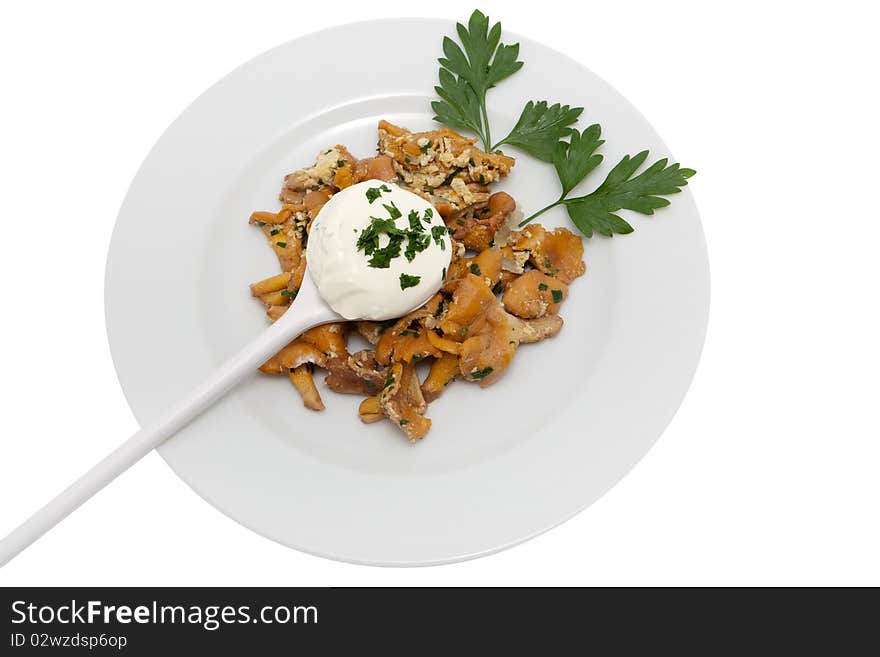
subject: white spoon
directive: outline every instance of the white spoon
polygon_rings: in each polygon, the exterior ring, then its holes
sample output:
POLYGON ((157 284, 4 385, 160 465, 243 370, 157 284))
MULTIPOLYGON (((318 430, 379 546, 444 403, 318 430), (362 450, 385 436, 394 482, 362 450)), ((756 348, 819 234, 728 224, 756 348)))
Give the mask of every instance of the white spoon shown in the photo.
MULTIPOLYGON (((0 542, 0 568, 6 563, 57 524, 119 475, 198 416, 279 350, 303 332, 317 325, 343 320, 321 297, 307 270, 292 309, 277 320, 259 336, 228 360, 205 381, 165 414, 133 435, 13 531, 0 542)), ((433 290, 413 310, 424 304, 437 291, 433 290)))

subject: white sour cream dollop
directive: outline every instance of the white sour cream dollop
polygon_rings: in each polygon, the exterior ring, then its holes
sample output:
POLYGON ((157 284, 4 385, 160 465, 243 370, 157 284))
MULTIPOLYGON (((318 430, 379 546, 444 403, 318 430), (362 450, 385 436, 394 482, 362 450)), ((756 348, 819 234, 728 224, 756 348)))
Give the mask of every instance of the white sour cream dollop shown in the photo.
POLYGON ((434 207, 424 199, 391 183, 372 180, 353 185, 333 195, 323 207, 311 227, 308 239, 307 259, 309 272, 322 297, 338 313, 347 319, 384 320, 402 316, 426 302, 439 288, 451 259, 452 246, 442 218, 434 207), (410 238, 402 237, 399 256, 389 258, 384 251, 370 264, 371 257, 389 245, 391 238, 384 232, 378 232, 378 243, 374 242, 372 255, 366 252, 371 246, 358 243, 365 230, 376 225, 374 218, 384 221, 391 220, 395 228, 404 231, 413 231, 410 219, 411 215, 417 216, 422 230, 416 234, 429 237, 426 247, 422 236, 422 249, 410 260, 405 256, 410 238), (375 266, 383 260, 387 261, 388 267, 375 266))

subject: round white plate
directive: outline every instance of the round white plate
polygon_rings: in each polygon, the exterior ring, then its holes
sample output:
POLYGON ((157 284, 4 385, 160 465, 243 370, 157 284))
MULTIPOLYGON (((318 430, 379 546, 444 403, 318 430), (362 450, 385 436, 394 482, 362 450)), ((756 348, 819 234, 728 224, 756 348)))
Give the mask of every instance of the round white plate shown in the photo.
MULTIPOLYGON (((653 217, 626 215, 637 230, 630 236, 586 240, 587 274, 575 282, 561 313, 566 323, 559 337, 521 348, 504 378, 487 390, 458 382, 428 409, 434 426, 425 440, 413 446, 389 423, 361 425, 356 412, 359 398, 324 390, 325 412, 307 412, 287 380, 256 374, 159 450, 168 463, 194 490, 233 519, 273 540, 317 555, 354 562, 388 565, 436 564, 479 556, 516 544, 563 522, 593 502, 629 471, 654 443, 680 405, 698 362, 706 327, 709 291, 706 250, 698 213, 687 189, 653 217)), ((112 353, 125 394, 139 422, 148 422, 266 326, 263 309, 249 294, 248 284, 279 270, 261 232, 246 223, 252 209, 275 210, 283 175, 311 163, 318 150, 340 142, 361 158, 375 152, 377 122, 381 117, 418 131, 433 128, 430 109, 442 36, 453 33, 453 22, 406 19, 346 25, 289 42, 241 66, 200 96, 159 139, 132 183, 113 234, 106 275, 106 316, 112 353)), ((495 135, 506 134, 527 99, 542 98, 586 107, 580 127, 598 121, 603 127, 605 163, 583 187, 594 186, 623 154, 650 148, 652 160, 669 152, 646 120, 616 91, 575 61, 530 40, 506 33, 505 42, 520 41, 524 69, 489 93, 489 110, 495 135)), ((556 198, 559 186, 551 167, 511 150, 518 163, 504 185, 527 213, 556 198)), ((544 225, 569 225, 562 208, 542 216, 544 225)))

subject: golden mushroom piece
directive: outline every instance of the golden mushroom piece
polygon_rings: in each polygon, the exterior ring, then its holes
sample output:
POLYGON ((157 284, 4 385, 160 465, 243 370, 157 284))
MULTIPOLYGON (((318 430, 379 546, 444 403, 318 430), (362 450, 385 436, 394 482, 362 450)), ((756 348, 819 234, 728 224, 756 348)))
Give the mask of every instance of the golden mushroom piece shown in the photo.
POLYGON ((512 231, 517 205, 510 193, 492 191, 490 185, 508 174, 515 161, 504 154, 483 152, 470 140, 447 128, 416 133, 383 121, 379 127, 379 154, 360 160, 339 144, 321 150, 313 165, 286 175, 280 195, 283 206, 278 212, 254 212, 249 219, 265 234, 282 270, 251 285, 251 294, 262 303, 271 321, 295 309, 297 293, 305 271, 311 223, 334 193, 364 180, 393 182, 428 199, 443 218, 452 241, 453 255, 439 292, 422 307, 404 317, 388 321, 337 322, 312 329, 283 348, 259 369, 268 374, 287 374, 308 409, 319 411, 325 408, 315 379, 316 367, 327 371, 322 383, 333 392, 363 396, 357 415, 364 424, 387 419, 414 443, 425 436, 433 423, 424 416, 429 403, 440 397, 448 385, 457 380, 489 386, 505 374, 520 346, 555 336, 564 325, 559 313, 572 281, 585 272, 581 238, 562 227, 549 231, 537 223, 512 231))

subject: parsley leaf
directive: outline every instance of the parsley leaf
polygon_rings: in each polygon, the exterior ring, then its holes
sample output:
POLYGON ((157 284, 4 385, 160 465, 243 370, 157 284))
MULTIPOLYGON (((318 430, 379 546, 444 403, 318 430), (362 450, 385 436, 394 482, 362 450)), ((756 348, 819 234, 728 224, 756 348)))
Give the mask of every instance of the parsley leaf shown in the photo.
POLYGON ((400 286, 402 291, 410 287, 414 287, 420 283, 421 277, 419 276, 409 275, 401 272, 400 277, 400 286))
POLYGON ((491 150, 491 137, 486 106, 486 93, 491 88, 520 69, 524 63, 516 60, 519 54, 519 44, 507 45, 500 42, 501 24, 496 22, 490 29, 489 18, 476 9, 470 17, 467 27, 459 23, 456 27, 461 46, 449 37, 444 37, 442 45, 444 56, 438 60, 441 65, 440 86, 437 91, 442 100, 431 104, 436 114, 435 119, 452 127, 467 127, 479 135, 486 150, 491 150), (444 69, 449 75, 443 74, 444 69))
POLYGON ((561 196, 565 196, 602 162, 603 156, 594 152, 605 142, 600 137, 602 128, 597 124, 593 124, 580 133, 575 130, 571 132, 569 143, 561 141, 556 145, 553 155, 552 160, 557 172, 563 191, 561 196))
POLYGON ((493 146, 493 151, 503 144, 510 144, 545 162, 553 162, 556 145, 572 130, 568 127, 576 122, 583 111, 581 107, 572 107, 557 103, 548 107, 547 101, 529 101, 524 108, 518 121, 508 136, 493 146))
POLYGON ((519 50, 519 44, 507 45, 500 43, 501 27, 500 21, 489 28, 489 18, 476 9, 472 14, 466 27, 459 23, 456 28, 460 41, 464 47, 464 51, 451 39, 446 37, 443 42, 443 50, 446 57, 439 60, 443 66, 466 80, 477 94, 481 94, 522 67, 523 63, 517 61, 519 50))
POLYGON ((435 114, 433 120, 452 128, 470 130, 478 134, 482 138, 482 124, 480 102, 470 86, 465 80, 457 78, 446 69, 441 68, 439 74, 440 86, 435 86, 435 91, 442 100, 432 102, 431 107, 435 114))
POLYGON ((670 201, 663 196, 679 193, 689 178, 696 173, 693 169, 681 168, 679 164, 669 164, 666 158, 660 159, 639 174, 634 175, 648 157, 648 150, 631 157, 627 155, 610 171, 605 180, 595 191, 584 196, 564 200, 570 218, 586 237, 591 237, 594 231, 607 236, 631 233, 634 228, 615 213, 621 209, 627 209, 646 215, 652 215, 655 210, 669 205, 670 201))

